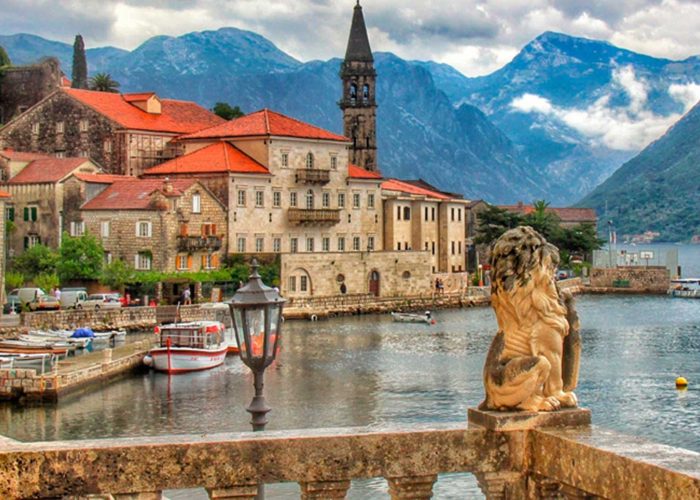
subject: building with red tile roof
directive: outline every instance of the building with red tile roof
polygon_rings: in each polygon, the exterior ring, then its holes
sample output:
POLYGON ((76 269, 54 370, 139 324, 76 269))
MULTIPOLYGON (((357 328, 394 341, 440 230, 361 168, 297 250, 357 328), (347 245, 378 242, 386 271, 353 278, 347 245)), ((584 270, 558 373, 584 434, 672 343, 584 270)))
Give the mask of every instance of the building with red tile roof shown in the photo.
POLYGON ((107 263, 120 258, 139 271, 155 270, 164 272, 209 270, 218 268, 227 250, 225 206, 202 184, 195 179, 149 179, 117 180, 106 187, 103 191, 84 203, 80 209, 80 222, 85 230, 101 238, 107 263))
POLYGON ((9 122, 0 132, 0 147, 10 147, 20 150, 35 151, 56 156, 79 156, 90 157, 110 173, 136 176, 141 174, 145 169, 171 159, 183 152, 181 147, 173 142, 177 136, 190 133, 224 123, 223 119, 193 102, 161 98, 152 92, 123 94, 67 88, 60 88, 9 122))
MULTIPOLYGON (((577 208, 547 207, 546 211, 557 216, 562 227, 571 227, 580 224, 597 224, 597 215, 595 210, 591 208, 577 208)), ((498 205, 498 207, 513 213, 517 213, 523 215, 527 215, 536 211, 534 205, 528 205, 520 202, 514 205, 498 205)))
POLYGON ((19 172, 8 180, 7 185, 51 183, 57 183, 71 174, 82 169, 87 172, 92 172, 96 171, 98 167, 90 160, 86 158, 44 158, 31 161, 19 172))
POLYGON ((353 164, 349 164, 348 169, 348 176, 353 179, 382 179, 382 175, 377 172, 373 172, 353 164))
POLYGON ((270 174, 269 169, 227 141, 216 142, 188 154, 173 159, 147 170, 145 175, 168 175, 191 174, 234 173, 259 174, 270 174))

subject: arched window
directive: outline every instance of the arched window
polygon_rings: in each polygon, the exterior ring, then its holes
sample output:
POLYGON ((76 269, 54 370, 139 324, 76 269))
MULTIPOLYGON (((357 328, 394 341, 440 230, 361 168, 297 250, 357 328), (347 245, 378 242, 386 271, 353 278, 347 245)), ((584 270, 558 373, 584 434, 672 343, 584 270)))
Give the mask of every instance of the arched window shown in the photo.
POLYGON ((312 190, 309 190, 306 195, 306 208, 309 209, 313 209, 314 207, 314 195, 312 190))
POLYGON ((364 84, 363 86, 363 90, 362 97, 364 103, 367 103, 369 100, 369 86, 368 84, 364 84))
POLYGON ((312 153, 310 152, 309 152, 306 157, 306 167, 307 169, 311 169, 314 168, 314 157, 312 153))
POLYGON ((350 100, 353 105, 356 103, 357 95, 357 86, 354 82, 350 86, 350 100))

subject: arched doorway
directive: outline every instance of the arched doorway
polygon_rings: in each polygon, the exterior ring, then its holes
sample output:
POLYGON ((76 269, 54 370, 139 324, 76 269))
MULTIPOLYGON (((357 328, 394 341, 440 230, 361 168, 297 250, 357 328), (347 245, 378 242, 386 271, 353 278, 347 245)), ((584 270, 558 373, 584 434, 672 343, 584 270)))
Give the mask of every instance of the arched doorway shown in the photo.
POLYGON ((370 274, 369 285, 369 293, 370 293, 377 297, 380 295, 380 274, 377 270, 373 270, 370 274))

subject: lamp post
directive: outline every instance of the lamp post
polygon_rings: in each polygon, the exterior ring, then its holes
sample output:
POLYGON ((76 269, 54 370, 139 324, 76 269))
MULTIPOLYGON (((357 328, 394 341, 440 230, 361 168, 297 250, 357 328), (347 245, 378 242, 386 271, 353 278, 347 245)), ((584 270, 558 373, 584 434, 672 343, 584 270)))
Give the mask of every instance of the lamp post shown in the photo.
MULTIPOLYGON (((266 403, 263 393, 263 377, 265 368, 273 362, 276 356, 281 335, 282 312, 285 301, 276 290, 264 284, 258 272, 258 261, 254 258, 251 265, 252 271, 247 284, 239 289, 229 303, 241 360, 250 368, 254 376, 255 395, 246 410, 251 414, 251 423, 254 431, 263 431, 268 421, 266 415, 271 409, 266 403)), ((264 498, 263 483, 258 486, 258 498, 264 498)))
POLYGON ((479 285, 480 287, 484 286, 483 283, 483 266, 484 265, 480 264, 478 266, 478 271, 479 285))

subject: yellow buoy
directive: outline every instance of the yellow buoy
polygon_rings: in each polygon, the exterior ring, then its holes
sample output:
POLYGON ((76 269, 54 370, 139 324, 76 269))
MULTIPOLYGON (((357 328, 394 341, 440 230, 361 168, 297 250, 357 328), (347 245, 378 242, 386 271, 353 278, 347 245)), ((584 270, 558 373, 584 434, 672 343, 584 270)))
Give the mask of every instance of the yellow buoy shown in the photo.
POLYGON ((686 388, 688 385, 688 381, 683 377, 677 377, 676 382, 676 387, 679 388, 686 388))

